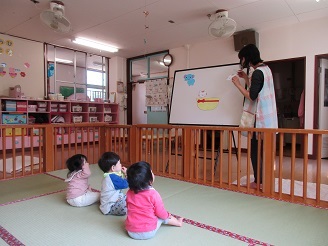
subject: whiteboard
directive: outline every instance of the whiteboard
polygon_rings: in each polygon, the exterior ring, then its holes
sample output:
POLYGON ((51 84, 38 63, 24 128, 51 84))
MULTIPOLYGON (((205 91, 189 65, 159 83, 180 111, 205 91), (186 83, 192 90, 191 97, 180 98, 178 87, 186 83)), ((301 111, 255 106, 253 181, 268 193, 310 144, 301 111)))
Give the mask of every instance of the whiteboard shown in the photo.
MULTIPOLYGON (((229 64, 217 66, 205 67, 192 69, 180 70, 175 71, 171 100, 169 119, 169 124, 189 124, 196 125, 239 126, 244 97, 231 81, 231 79, 227 79, 232 75, 236 74, 239 69, 239 64, 229 64)), ((245 80, 241 79, 242 83, 244 87, 245 80)))

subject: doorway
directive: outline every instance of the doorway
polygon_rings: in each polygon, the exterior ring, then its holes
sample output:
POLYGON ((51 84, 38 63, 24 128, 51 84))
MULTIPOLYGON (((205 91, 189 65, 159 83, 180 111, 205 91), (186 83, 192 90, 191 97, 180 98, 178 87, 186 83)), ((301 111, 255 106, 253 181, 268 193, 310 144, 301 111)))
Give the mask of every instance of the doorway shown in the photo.
POLYGON ((164 51, 133 58, 129 58, 127 61, 129 81, 127 85, 127 105, 128 103, 127 112, 127 124, 167 124, 168 120, 168 114, 167 110, 168 106, 167 97, 167 92, 160 90, 163 86, 157 86, 160 81, 164 81, 165 88, 167 88, 169 73, 168 66, 163 64, 164 58, 168 53, 168 51, 164 51), (150 89, 150 85, 154 85, 152 89, 150 89))
MULTIPOLYGON (((291 128, 300 129, 304 128, 304 115, 300 118, 298 112, 299 112, 301 97, 305 87, 305 57, 267 62, 266 63, 270 68, 272 72, 274 81, 278 119, 278 128, 291 128)), ((284 156, 291 156, 291 147, 292 139, 291 134, 284 134, 284 156)), ((303 142, 301 136, 297 136, 296 143, 296 157, 301 158, 303 157, 303 142)), ((277 149, 279 149, 279 141, 277 141, 277 149)))
MULTIPOLYGON (((314 101, 314 129, 328 130, 328 120, 327 122, 328 114, 328 54, 324 54, 322 55, 317 55, 315 58, 315 67, 317 72, 315 75, 315 85, 314 98, 317 98, 314 101)), ((328 136, 323 134, 322 141, 321 152, 322 158, 328 158, 328 136)), ((313 151, 315 156, 317 156, 318 150, 318 143, 316 138, 313 145, 313 151)))

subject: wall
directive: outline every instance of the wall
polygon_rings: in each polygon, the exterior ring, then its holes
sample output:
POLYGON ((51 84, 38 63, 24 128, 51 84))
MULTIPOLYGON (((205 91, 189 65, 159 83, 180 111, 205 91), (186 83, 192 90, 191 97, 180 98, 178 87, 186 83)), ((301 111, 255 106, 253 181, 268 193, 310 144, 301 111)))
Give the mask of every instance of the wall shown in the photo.
POLYGON ((2 68, 0 68, 0 96, 9 96, 9 87, 12 87, 19 84, 23 93, 27 96, 37 98, 43 98, 44 94, 44 68, 43 45, 42 43, 27 40, 13 37, 11 36, 0 34, 0 41, 4 42, 0 46, 0 64, 2 68), (12 47, 6 44, 7 40, 12 41, 12 47), (12 55, 8 55, 11 49, 12 55), (13 74, 9 74, 11 70, 13 74))
MULTIPOLYGON (((267 61, 271 61, 299 57, 306 57, 306 66, 305 89, 306 93, 305 102, 306 102, 305 109, 306 113, 305 124, 305 128, 313 128, 314 87, 314 79, 315 69, 314 65, 315 55, 328 53, 328 35, 327 28, 328 18, 323 18, 315 20, 262 31, 259 31, 259 47, 261 54, 261 58, 267 61)), ((199 43, 190 45, 189 50, 185 47, 180 47, 170 50, 170 54, 174 56, 174 62, 170 68, 170 73, 172 77, 175 70, 187 68, 188 61, 191 68, 233 63, 239 62, 238 53, 234 50, 233 37, 225 39, 217 39, 210 42, 199 43), (189 60, 185 59, 189 56, 189 60)), ((173 83, 172 78, 169 83, 173 83)), ((309 146, 309 151, 312 152, 309 146)))
MULTIPOLYGON (((114 57, 109 60, 109 92, 116 92, 117 90, 117 81, 122 81, 124 84, 125 89, 126 87, 126 59, 121 57, 114 57)), ((126 124, 127 122, 126 109, 126 99, 125 97, 126 93, 117 93, 116 98, 116 103, 119 103, 119 124, 126 124)))

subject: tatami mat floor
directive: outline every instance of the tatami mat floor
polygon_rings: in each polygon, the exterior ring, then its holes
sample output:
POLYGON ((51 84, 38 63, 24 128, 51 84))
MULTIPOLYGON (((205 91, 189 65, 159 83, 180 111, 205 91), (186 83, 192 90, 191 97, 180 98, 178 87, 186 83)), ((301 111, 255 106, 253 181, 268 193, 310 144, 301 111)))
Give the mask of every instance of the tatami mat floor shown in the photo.
MULTIPOLYGON (((185 218, 185 222, 182 228, 162 226, 154 238, 146 241, 137 241, 129 238, 124 229, 124 217, 102 215, 97 204, 83 208, 75 208, 68 205, 65 200, 65 184, 62 179, 66 176, 67 171, 63 170, 50 173, 0 182, 0 245, 87 245, 229 245, 316 245, 321 246, 328 245, 328 210, 293 204, 194 184, 160 177, 156 177, 154 186, 160 193, 168 210, 172 213, 185 218)), ((91 165, 92 173, 90 183, 93 188, 99 190, 101 184, 102 174, 97 165, 91 165)))

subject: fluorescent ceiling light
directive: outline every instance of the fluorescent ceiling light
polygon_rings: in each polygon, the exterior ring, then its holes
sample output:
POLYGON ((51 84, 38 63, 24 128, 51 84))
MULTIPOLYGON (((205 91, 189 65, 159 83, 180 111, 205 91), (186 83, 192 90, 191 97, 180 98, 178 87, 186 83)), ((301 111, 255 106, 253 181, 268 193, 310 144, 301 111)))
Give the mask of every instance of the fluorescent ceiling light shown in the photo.
POLYGON ((73 61, 65 59, 57 58, 54 60, 59 63, 63 63, 72 64, 73 62, 73 61))
POLYGON ((117 52, 118 50, 118 48, 113 46, 108 45, 103 43, 101 43, 91 40, 83 38, 76 38, 71 41, 73 42, 82 45, 94 48, 101 50, 107 51, 110 52, 117 52))

